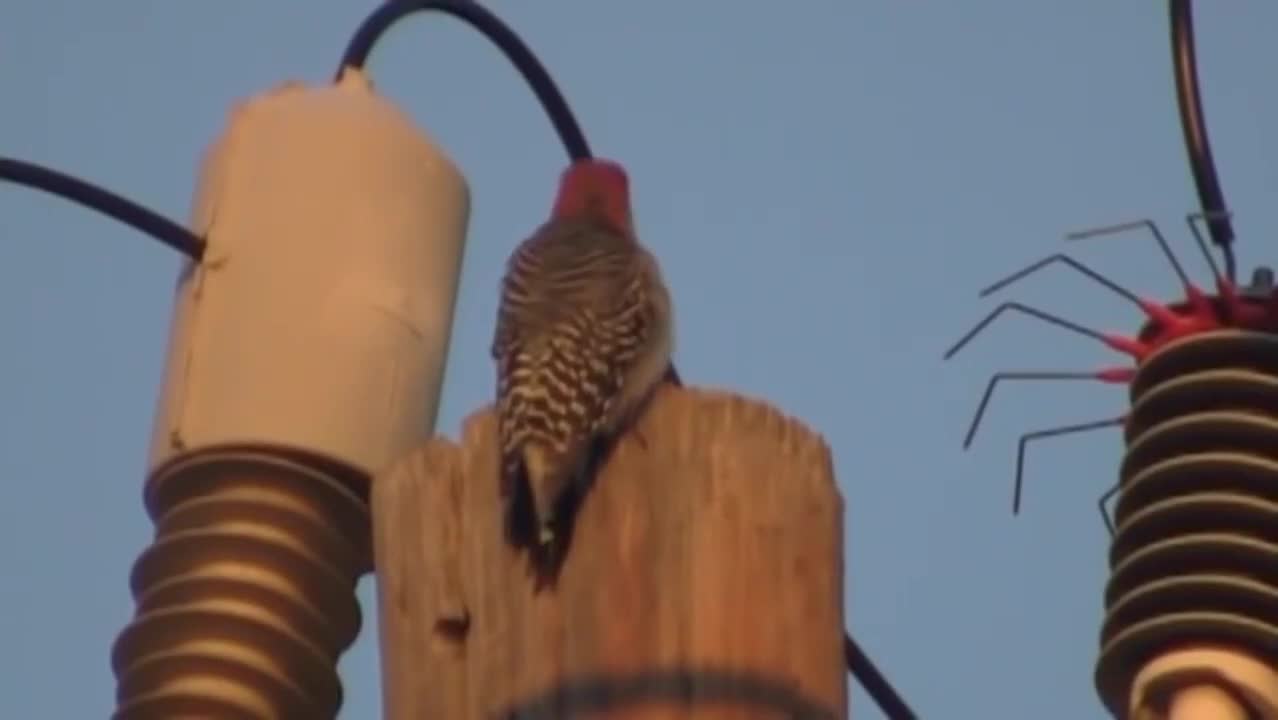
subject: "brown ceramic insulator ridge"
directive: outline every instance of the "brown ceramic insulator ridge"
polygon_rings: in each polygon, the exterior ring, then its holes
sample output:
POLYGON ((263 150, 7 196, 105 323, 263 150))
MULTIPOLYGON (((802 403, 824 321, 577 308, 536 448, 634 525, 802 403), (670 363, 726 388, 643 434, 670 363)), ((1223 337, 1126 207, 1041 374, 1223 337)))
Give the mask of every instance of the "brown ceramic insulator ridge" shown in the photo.
POLYGON ((370 534, 367 492, 321 464, 262 450, 224 448, 183 455, 157 469, 147 481, 147 507, 157 527, 154 541, 137 559, 129 582, 137 604, 135 617, 116 640, 111 659, 118 683, 116 719, 143 720, 184 716, 261 718, 334 718, 341 704, 342 690, 336 668, 339 656, 355 640, 362 620, 354 590, 358 578, 370 568, 370 534))
POLYGON ((1143 363, 1131 385, 1132 406, 1124 433, 1127 447, 1120 471, 1121 488, 1115 510, 1116 530, 1109 553, 1110 575, 1105 592, 1105 617, 1094 679, 1103 702, 1116 717, 1123 717, 1133 679, 1146 663, 1171 650, 1205 645, 1233 648, 1278 665, 1278 335, 1240 330, 1221 330, 1189 336, 1163 347, 1143 363))

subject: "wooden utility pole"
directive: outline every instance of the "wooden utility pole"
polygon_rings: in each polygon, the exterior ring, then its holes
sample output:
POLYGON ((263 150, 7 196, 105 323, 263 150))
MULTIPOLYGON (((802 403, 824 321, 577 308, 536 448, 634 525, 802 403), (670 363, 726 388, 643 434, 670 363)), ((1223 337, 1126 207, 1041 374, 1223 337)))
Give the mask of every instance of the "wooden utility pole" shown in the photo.
POLYGON ((662 388, 636 429, 619 443, 577 514, 572 544, 555 589, 534 594, 524 555, 507 546, 500 528, 495 415, 487 408, 465 421, 460 446, 442 438, 433 440, 373 484, 375 564, 378 579, 385 706, 387 720, 511 718, 847 718, 847 690, 842 648, 843 626, 842 502, 833 479, 830 454, 821 437, 766 405, 724 392, 662 388))

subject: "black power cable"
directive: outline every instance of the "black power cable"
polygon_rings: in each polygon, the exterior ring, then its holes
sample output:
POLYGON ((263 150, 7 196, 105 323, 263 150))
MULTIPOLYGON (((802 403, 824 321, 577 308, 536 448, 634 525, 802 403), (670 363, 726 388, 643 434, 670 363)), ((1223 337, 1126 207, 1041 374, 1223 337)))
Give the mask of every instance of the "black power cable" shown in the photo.
POLYGON ((1226 207, 1207 135, 1200 95, 1195 48, 1192 5, 1190 0, 1169 0, 1170 32, 1178 108, 1189 161, 1211 240, 1221 250, 1225 263, 1226 277, 1233 282, 1236 277, 1236 263, 1232 247, 1235 237, 1226 207))
MULTIPOLYGON (((480 5, 470 2, 440 0, 433 2, 387 2, 365 20, 352 39, 343 59, 343 66, 362 67, 375 42, 398 19, 417 10, 439 10, 467 21, 491 39, 511 60, 529 83, 544 107, 572 160, 591 158, 590 149, 575 119, 551 78, 533 54, 512 30, 480 5)), ((91 183, 31 162, 0 156, 0 179, 45 191, 94 210, 143 232, 198 262, 204 253, 205 241, 182 225, 130 200, 91 183)))
POLYGON ((439 11, 465 21, 492 41, 507 57, 525 79, 542 105, 572 161, 589 159, 593 156, 586 140, 570 108, 547 71, 534 54, 516 33, 499 18, 481 5, 469 0, 388 0, 365 19, 348 44, 337 73, 338 77, 346 67, 363 68, 374 46, 389 28, 400 19, 419 11, 439 11))
POLYGON ((891 684, 849 634, 844 634, 844 650, 845 660, 849 670, 884 713, 889 720, 916 720, 917 716, 891 684))
MULTIPOLYGON (((335 75, 338 79, 347 67, 363 69, 375 45, 395 23, 414 13, 425 11, 437 11, 465 21, 490 40, 502 51, 524 78, 541 104, 572 161, 590 160, 593 156, 587 141, 571 109, 548 72, 533 52, 514 31, 493 13, 474 0, 387 0, 364 20, 350 40, 335 75)), ((676 386, 682 386, 680 375, 672 364, 667 374, 667 381, 676 386)))
POLYGON ((0 179, 35 188, 77 203, 130 226, 149 235, 163 244, 198 262, 203 254, 205 242, 184 226, 128 199, 88 182, 37 164, 0 156, 0 179))

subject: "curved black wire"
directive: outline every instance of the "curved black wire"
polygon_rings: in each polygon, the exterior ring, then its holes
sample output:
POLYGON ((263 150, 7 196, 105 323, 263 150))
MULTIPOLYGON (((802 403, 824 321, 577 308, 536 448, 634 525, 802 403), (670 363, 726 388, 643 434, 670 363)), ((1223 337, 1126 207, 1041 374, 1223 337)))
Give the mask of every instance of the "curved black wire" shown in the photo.
POLYGON ((94 210, 143 232, 195 261, 200 261, 206 243, 184 226, 121 196, 88 182, 37 164, 0 156, 0 179, 45 191, 94 210))
MULTIPOLYGON (((436 10, 465 21, 488 38, 503 52, 524 78, 541 104, 572 161, 587 160, 593 157, 590 147, 566 100, 545 68, 518 35, 498 17, 474 0, 388 0, 364 20, 349 42, 335 75, 338 79, 347 67, 362 69, 376 44, 392 25, 407 16, 419 11, 436 10)), ((676 386, 682 386, 681 378, 672 364, 667 372, 666 380, 676 386)))
POLYGON ((397 21, 417 11, 436 10, 465 21, 488 38, 502 51, 526 80, 542 105, 572 160, 591 159, 592 152, 570 108, 551 77, 535 55, 513 30, 491 12, 473 0, 389 0, 365 19, 350 41, 338 69, 338 77, 346 67, 363 68, 374 46, 385 32, 397 21))
POLYGON ((1225 211, 1226 207, 1207 135, 1198 82, 1191 0, 1170 0, 1169 9, 1171 43, 1179 113, 1191 169, 1212 242, 1220 248, 1225 261, 1226 277, 1231 281, 1236 280, 1236 264, 1231 245, 1235 238, 1231 222, 1225 211))

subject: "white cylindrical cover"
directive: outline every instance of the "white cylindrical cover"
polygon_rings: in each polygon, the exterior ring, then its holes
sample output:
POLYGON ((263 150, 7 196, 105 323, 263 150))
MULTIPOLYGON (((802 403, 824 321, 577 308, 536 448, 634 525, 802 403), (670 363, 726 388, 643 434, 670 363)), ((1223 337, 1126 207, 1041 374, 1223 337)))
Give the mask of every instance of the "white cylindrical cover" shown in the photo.
POLYGON ((364 75, 349 70, 336 85, 312 88, 290 83, 244 102, 231 112, 229 126, 207 153, 195 200, 191 228, 209 242, 203 261, 181 274, 150 458, 152 468, 180 452, 227 444, 270 444, 314 452, 374 474, 433 432, 456 298, 469 211, 469 190, 457 167, 399 109, 375 93, 364 75))

